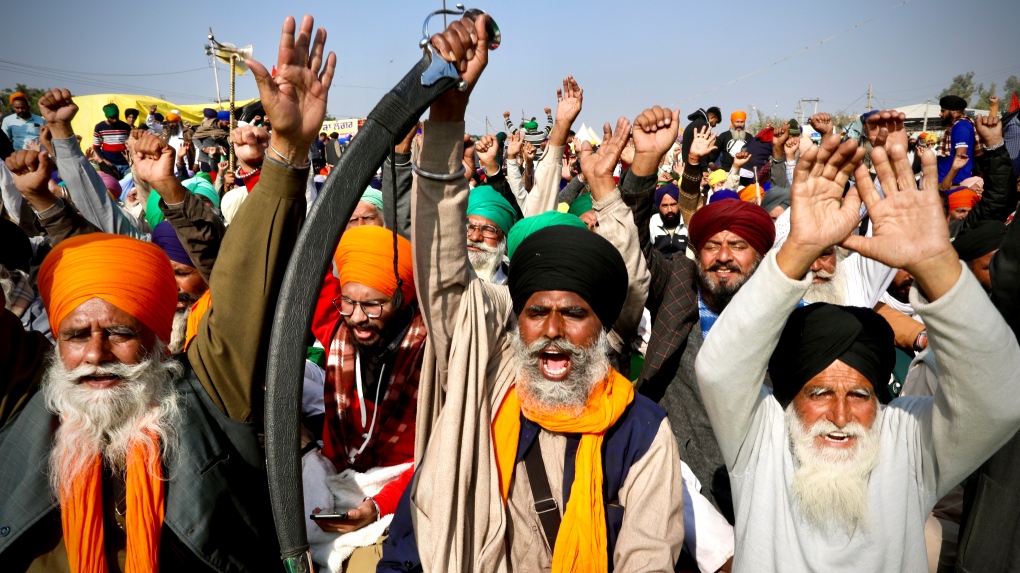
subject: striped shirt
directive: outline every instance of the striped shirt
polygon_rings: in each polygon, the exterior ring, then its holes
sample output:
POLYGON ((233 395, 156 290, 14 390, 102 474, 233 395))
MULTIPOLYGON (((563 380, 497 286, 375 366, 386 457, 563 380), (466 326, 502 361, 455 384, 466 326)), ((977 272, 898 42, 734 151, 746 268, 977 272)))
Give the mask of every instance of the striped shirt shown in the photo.
POLYGON ((128 163, 124 153, 126 149, 126 142, 130 135, 131 126, 119 119, 112 124, 104 121, 95 126, 93 140, 93 146, 97 154, 111 163, 118 165, 124 165, 128 163))

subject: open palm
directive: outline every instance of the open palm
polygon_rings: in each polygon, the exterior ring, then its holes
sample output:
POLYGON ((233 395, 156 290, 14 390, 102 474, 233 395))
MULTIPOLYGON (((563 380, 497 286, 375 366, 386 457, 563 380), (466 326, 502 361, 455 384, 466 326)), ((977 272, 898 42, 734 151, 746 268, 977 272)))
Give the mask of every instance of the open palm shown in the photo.
POLYGON ((830 138, 819 147, 810 149, 803 154, 795 169, 791 190, 790 231, 789 242, 803 247, 818 255, 831 246, 840 243, 849 235, 859 222, 859 200, 842 201, 843 191, 850 175, 863 158, 864 152, 853 139, 840 144, 838 139, 830 138))
POLYGON ((336 57, 332 52, 323 60, 326 31, 320 27, 312 41, 313 17, 306 15, 302 21, 300 30, 295 37, 296 24, 293 17, 286 17, 283 27, 275 76, 271 76, 263 65, 253 60, 246 60, 257 81, 261 100, 272 123, 274 134, 296 145, 307 142, 308 146, 319 132, 326 112, 327 94, 335 71, 336 57))

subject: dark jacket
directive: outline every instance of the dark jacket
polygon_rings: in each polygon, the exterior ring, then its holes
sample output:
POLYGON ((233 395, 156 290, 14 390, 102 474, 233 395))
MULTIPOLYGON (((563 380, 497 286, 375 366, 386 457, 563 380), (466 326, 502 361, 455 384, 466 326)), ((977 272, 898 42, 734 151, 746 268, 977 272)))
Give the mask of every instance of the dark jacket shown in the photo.
MULTIPOLYGON (((1009 441, 974 473, 966 482, 963 517, 961 525, 957 558, 958 570, 965 573, 991 572, 1020 572, 1020 433, 1009 441)), ((993 302, 1015 334, 1020 337, 1020 228, 1013 224, 990 264, 993 302)), ((1009 205, 1016 205, 1016 180, 1012 173, 1011 161, 1003 148, 984 153, 977 161, 987 161, 985 194, 1002 195, 1000 185, 1006 185, 1009 205), (1009 176, 996 178, 996 174, 1009 176)), ((971 213, 984 202, 983 198, 971 213)))

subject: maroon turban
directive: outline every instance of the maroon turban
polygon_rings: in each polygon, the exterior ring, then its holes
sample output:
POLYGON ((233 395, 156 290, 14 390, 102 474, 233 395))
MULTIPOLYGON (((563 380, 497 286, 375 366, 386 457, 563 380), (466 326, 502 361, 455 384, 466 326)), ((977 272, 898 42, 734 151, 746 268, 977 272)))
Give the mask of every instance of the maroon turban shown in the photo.
POLYGON ((727 230, 741 237, 762 256, 773 246, 775 238, 775 226, 769 214, 760 206, 752 203, 735 200, 724 200, 711 203, 697 211, 691 219, 689 227, 689 239, 700 252, 708 240, 719 232, 727 230))

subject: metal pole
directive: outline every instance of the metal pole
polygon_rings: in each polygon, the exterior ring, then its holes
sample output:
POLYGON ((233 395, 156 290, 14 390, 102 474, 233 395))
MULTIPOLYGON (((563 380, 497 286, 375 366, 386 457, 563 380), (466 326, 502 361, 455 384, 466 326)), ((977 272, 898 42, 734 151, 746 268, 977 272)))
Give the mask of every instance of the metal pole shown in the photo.
POLYGON ((930 97, 926 102, 922 131, 927 131, 927 126, 928 114, 930 102, 930 97))
POLYGON ((868 97, 867 107, 867 111, 872 111, 872 86, 873 85, 869 84, 868 97))
POLYGON ((216 63, 216 59, 214 56, 212 62, 214 70, 214 75, 216 83, 216 87, 217 107, 221 107, 221 100, 220 85, 218 79, 218 68, 216 63))
MULTIPOLYGON (((229 127, 231 134, 236 127, 235 108, 235 89, 236 67, 237 54, 231 54, 231 58, 230 95, 229 108, 230 116, 229 127)), ((232 141, 229 146, 229 169, 231 173, 235 172, 236 166, 236 158, 232 141)))

